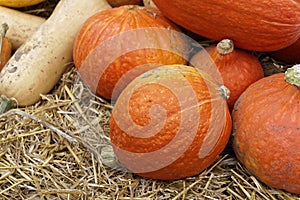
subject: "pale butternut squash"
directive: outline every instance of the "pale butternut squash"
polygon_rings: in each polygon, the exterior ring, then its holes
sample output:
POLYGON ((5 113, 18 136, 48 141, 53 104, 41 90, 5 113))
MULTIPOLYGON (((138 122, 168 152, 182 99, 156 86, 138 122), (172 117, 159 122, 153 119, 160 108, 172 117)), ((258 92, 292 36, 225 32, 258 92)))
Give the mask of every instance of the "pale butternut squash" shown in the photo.
POLYGON ((18 11, 13 9, 0 6, 0 23, 5 23, 9 26, 9 30, 7 31, 6 36, 10 41, 12 44, 12 49, 15 50, 21 46, 39 27, 46 19, 33 15, 18 11))
POLYGON ((0 94, 12 98, 16 99, 19 106, 26 106, 31 105, 39 101, 41 94, 46 94, 51 90, 61 77, 61 76, 66 70, 68 66, 72 61, 73 44, 77 33, 86 19, 95 13, 112 7, 104 0, 91 0, 87 1, 77 0, 61 0, 56 7, 52 14, 24 44, 17 50, 2 70, 0 74, 0 94))

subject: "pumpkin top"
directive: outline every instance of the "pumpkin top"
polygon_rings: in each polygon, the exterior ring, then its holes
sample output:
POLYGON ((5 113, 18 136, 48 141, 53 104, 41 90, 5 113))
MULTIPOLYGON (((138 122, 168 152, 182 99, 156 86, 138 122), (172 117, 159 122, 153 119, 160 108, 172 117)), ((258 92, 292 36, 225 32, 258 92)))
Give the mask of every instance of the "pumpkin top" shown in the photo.
POLYGON ((220 41, 217 45, 217 52, 221 55, 225 55, 231 53, 234 49, 234 44, 232 40, 230 39, 224 39, 220 41))
POLYGON ((284 77, 286 82, 288 82, 290 84, 300 88, 300 64, 297 64, 290 68, 289 67, 285 73, 285 76, 284 77))

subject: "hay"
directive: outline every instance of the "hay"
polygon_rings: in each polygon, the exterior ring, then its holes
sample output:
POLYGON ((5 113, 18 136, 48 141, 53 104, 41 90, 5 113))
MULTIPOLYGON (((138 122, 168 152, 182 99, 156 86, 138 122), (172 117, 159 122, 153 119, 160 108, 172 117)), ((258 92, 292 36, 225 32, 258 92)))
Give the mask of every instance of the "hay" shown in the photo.
POLYGON ((141 178, 124 170, 109 156, 103 156, 102 151, 109 146, 109 118, 112 108, 111 104, 91 94, 81 81, 75 70, 72 66, 49 95, 44 96, 40 102, 33 106, 10 110, 0 117, 0 199, 124 199, 247 199, 300 199, 296 196, 283 191, 270 188, 260 182, 247 171, 236 159, 229 145, 216 162, 209 168, 197 176, 175 181, 158 181, 141 178))
MULTIPOLYGON (((30 107, 13 109, 0 116, 0 199, 6 200, 17 199, 35 200, 40 199, 48 200, 63 199, 97 199, 101 200, 110 199, 130 200, 165 199, 204 199, 213 200, 220 199, 224 200, 239 199, 264 200, 269 199, 273 200, 300 199, 300 197, 283 191, 270 188, 262 183, 253 176, 237 161, 229 144, 225 150, 214 164, 197 176, 175 181, 161 181, 145 179, 130 173, 123 169, 109 152, 109 121, 112 105, 104 100, 91 94, 82 82, 75 69, 72 65, 53 90, 47 95, 43 95, 41 101, 30 107)), ((49 5, 51 1, 44 3, 49 5)))

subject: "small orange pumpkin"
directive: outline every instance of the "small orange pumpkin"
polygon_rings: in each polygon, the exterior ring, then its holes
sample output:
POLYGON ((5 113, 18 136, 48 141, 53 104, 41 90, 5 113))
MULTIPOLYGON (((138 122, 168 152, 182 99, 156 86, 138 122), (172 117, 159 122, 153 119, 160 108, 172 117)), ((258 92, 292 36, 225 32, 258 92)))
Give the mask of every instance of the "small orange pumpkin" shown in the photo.
POLYGON ((227 100, 230 110, 232 110, 235 102, 244 90, 250 85, 256 81, 264 77, 263 69, 260 63, 257 58, 249 52, 245 51, 241 49, 234 48, 233 41, 228 39, 224 39, 216 45, 211 45, 205 48, 194 55, 191 60, 191 64, 195 66, 205 66, 200 62, 207 62, 208 58, 205 51, 207 51, 220 73, 222 80, 221 80, 224 84, 230 91, 230 96, 228 100, 227 100))
POLYGON ((110 124, 110 136, 112 145, 115 153, 121 164, 132 172, 144 177, 155 179, 168 180, 178 179, 190 176, 196 175, 209 166, 216 160, 227 144, 231 131, 231 117, 229 113, 225 98, 227 90, 215 83, 213 79, 207 74, 192 67, 181 65, 167 65, 147 71, 133 80, 123 91, 117 100, 112 112, 110 124))
POLYGON ((82 27, 77 36, 74 46, 73 56, 75 65, 84 81, 95 94, 107 99, 116 99, 120 93, 128 83, 138 75, 148 70, 164 64, 186 64, 185 47, 186 43, 182 37, 175 35, 180 30, 169 21, 161 15, 158 9, 151 7, 145 7, 133 5, 125 5, 100 12, 94 15, 87 20, 82 27))
POLYGON ((285 74, 281 73, 276 74, 263 78, 249 86, 236 103, 232 113, 234 129, 233 147, 239 161, 252 173, 263 182, 268 185, 275 188, 283 189, 289 192, 300 194, 300 107, 300 65, 288 69, 285 74))

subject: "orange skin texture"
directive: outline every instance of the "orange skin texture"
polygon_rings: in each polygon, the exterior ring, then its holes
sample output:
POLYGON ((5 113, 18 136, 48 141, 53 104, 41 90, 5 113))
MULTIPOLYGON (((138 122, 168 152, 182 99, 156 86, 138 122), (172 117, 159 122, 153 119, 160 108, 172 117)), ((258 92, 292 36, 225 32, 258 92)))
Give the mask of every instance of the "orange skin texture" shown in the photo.
MULTIPOLYGON (((205 48, 208 53, 218 69, 221 76, 223 84, 230 90, 230 97, 227 101, 230 111, 232 111, 234 104, 239 97, 246 88, 253 83, 260 79, 264 77, 263 69, 260 63, 256 57, 249 52, 239 49, 235 48, 232 52, 224 55, 220 54, 217 50, 216 45, 211 45, 205 48)), ((209 59, 204 51, 200 51, 196 54, 195 54, 191 60, 191 63, 196 64, 196 66, 200 66, 202 62, 206 62, 207 59, 209 59)))
POLYGON ((73 56, 75 65, 79 72, 83 80, 93 92, 102 97, 108 99, 116 99, 120 93, 133 78, 148 70, 164 64, 185 64, 186 60, 182 56, 185 52, 180 52, 184 47, 184 41, 180 39, 171 41, 175 48, 172 52, 158 47, 162 44, 169 42, 170 38, 166 34, 157 32, 152 34, 146 42, 145 35, 136 33, 130 35, 120 41, 115 41, 111 38, 127 31, 136 30, 140 28, 147 28, 152 27, 180 31, 170 21, 163 17, 157 9, 151 7, 145 8, 141 6, 122 6, 100 12, 91 17, 87 20, 78 34, 74 46, 73 56), (120 55, 105 67, 100 64, 112 58, 112 55, 120 50, 120 55), (139 48, 139 41, 144 45, 149 43, 155 43, 157 48, 139 48), (128 45, 133 45, 133 42, 136 42, 136 49, 125 53, 124 52, 128 45), (118 83, 123 75, 132 70, 132 73, 127 77, 122 79, 122 83, 118 83), (108 45, 104 42, 110 41, 110 39, 114 42, 108 46, 97 48, 99 45, 108 45), (84 63, 88 57, 89 61, 84 63), (97 47, 96 53, 93 52, 97 47))
POLYGON ((288 64, 291 64, 300 63, 300 40, 299 38, 296 42, 289 46, 283 49, 277 50, 279 51, 271 52, 271 56, 276 59, 284 62, 288 64))
POLYGON ((200 35, 214 40, 219 41, 225 38, 232 39, 237 47, 248 50, 263 51, 274 51, 289 46, 300 37, 300 4, 299 0, 285 0, 277 1, 267 0, 263 1, 259 0, 254 0, 250 1, 246 0, 233 1, 207 0, 191 0, 187 1, 177 0, 153 0, 156 6, 161 10, 164 15, 179 25, 200 35))
MULTIPOLYGON (((185 151, 172 162, 165 166, 153 171, 137 173, 133 172, 143 177, 154 179, 167 180, 174 180, 198 174, 212 164, 223 150, 228 142, 232 126, 231 117, 226 102, 217 90, 217 86, 213 81, 209 81, 210 87, 214 88, 214 94, 210 94, 205 81, 209 80, 199 73, 194 68, 190 67, 179 68, 167 66, 172 70, 180 70, 185 79, 192 87, 196 97, 197 105, 189 107, 183 110, 189 113, 189 109, 196 109, 200 116, 199 121, 195 115, 188 115, 188 119, 183 119, 182 110, 179 105, 179 101, 173 90, 177 89, 177 93, 184 95, 184 102, 192 95, 185 95, 186 86, 177 87, 175 83, 181 82, 176 74, 167 75, 164 67, 149 71, 133 80, 122 93, 116 103, 113 110, 110 123, 110 138, 116 154, 123 166, 131 170, 132 163, 138 163, 141 168, 151 166, 155 167, 165 160, 172 159, 178 151, 181 151, 183 146, 187 145, 189 139, 191 138, 191 142, 185 151), (160 130, 153 130, 156 134, 145 138, 141 136, 143 131, 138 132, 136 136, 129 134, 119 126, 133 127, 133 124, 124 124, 126 118, 130 117, 135 124, 144 127, 150 124, 151 122, 155 124, 160 122, 159 118, 160 114, 155 115, 149 110, 156 105, 160 105, 166 112, 166 117, 163 126, 160 130), (212 112, 212 103, 207 100, 213 97, 223 106, 219 108, 219 113, 217 123, 221 124, 221 132, 213 132, 209 140, 205 140, 208 129, 213 120, 211 116, 212 112), (176 145, 171 148, 169 153, 161 157, 157 156, 151 159, 146 157, 139 163, 139 159, 144 156, 140 154, 158 151, 170 144, 180 129, 183 130, 184 135, 182 139, 177 141, 176 145), (200 147, 209 145, 216 137, 217 140, 214 147, 206 154, 201 157, 198 156, 200 147), (170 89, 158 84, 162 79, 174 83, 174 87, 170 89), (119 148, 129 152, 140 153, 136 156, 128 158, 124 152, 118 150, 119 148), (200 123, 195 127, 196 133, 193 139, 191 127, 195 123, 200 123), (127 94, 132 92, 128 101, 127 94), (188 122, 181 125, 182 120, 188 122), (134 87, 140 84, 143 84, 135 89, 134 87), (128 112, 123 111, 128 106, 128 112)), ((128 131, 134 131, 133 128, 128 131)))
POLYGON ((246 168, 264 183, 272 187, 285 190, 292 193, 300 194, 300 137, 300 89, 285 82, 283 73, 268 76, 251 85, 241 96, 236 104, 232 114, 234 131, 233 147, 239 161, 244 164, 246 168))
POLYGON ((143 1, 141 0, 107 0, 107 1, 112 7, 116 7, 126 5, 143 5, 143 1))

